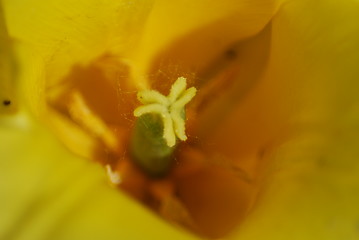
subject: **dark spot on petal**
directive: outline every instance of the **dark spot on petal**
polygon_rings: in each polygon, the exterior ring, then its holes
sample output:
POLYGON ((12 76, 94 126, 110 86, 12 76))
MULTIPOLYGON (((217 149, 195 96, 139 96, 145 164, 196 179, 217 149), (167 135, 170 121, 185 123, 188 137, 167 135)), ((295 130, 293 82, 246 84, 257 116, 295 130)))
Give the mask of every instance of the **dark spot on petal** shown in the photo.
POLYGON ((225 54, 226 58, 230 60, 232 60, 236 58, 237 57, 237 53, 234 49, 230 49, 226 51, 225 54))
POLYGON ((9 106, 11 103, 11 101, 9 100, 3 100, 3 105, 5 106, 9 106))

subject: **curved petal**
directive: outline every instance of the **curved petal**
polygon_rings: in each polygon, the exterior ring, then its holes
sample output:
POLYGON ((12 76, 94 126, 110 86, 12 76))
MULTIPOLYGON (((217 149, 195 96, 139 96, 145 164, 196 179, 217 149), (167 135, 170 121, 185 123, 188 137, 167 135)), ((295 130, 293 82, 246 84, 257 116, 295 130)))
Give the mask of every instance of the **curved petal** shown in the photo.
MULTIPOLYGON (((270 53, 267 66, 254 87, 241 100, 233 103, 234 95, 224 100, 217 110, 231 103, 232 111, 219 121, 217 129, 209 132, 211 136, 203 141, 211 147, 204 147, 209 151, 213 149, 226 156, 231 156, 235 163, 252 173, 264 166, 270 166, 267 181, 267 188, 260 198, 256 209, 231 239, 286 239, 294 237, 300 239, 355 239, 359 237, 358 225, 359 213, 357 206, 359 199, 358 189, 359 159, 358 147, 359 141, 359 81, 359 71, 357 65, 359 61, 359 6, 357 1, 349 0, 344 1, 326 0, 313 1, 307 0, 295 0, 286 3, 272 21, 269 41, 270 53)), ((246 81, 246 75, 239 75, 239 79, 246 81)), ((206 115, 209 121, 211 115, 206 115)))
POLYGON ((2 217, 0 219, 0 239, 123 239, 187 239, 193 239, 191 236, 167 224, 117 190, 110 187, 106 179, 105 172, 100 166, 78 158, 69 152, 45 129, 28 119, 26 115, 20 114, 8 119, 2 118, 0 122, 0 155, 0 190, 1 194, 0 207, 2 217))
POLYGON ((93 138, 79 129, 77 125, 70 121, 64 110, 69 105, 71 92, 74 88, 79 91, 95 114, 101 117, 106 123, 116 125, 131 122, 126 119, 126 115, 132 116, 132 105, 125 103, 123 95, 127 96, 132 84, 127 78, 128 67, 124 59, 135 46, 145 20, 152 5, 152 1, 131 1, 127 0, 117 1, 106 0, 102 1, 85 1, 57 0, 48 1, 40 0, 20 1, 4 0, 3 5, 9 33, 16 41, 19 60, 21 94, 25 102, 35 114, 54 127, 59 134, 75 152, 87 157, 91 155, 89 147, 98 144, 93 138))
POLYGON ((183 76, 188 78, 193 81, 195 77, 192 75, 201 73, 214 59, 222 57, 222 53, 231 47, 232 44, 257 33, 267 24, 276 12, 282 1, 278 0, 253 1, 241 0, 210 1, 204 0, 195 1, 185 0, 175 1, 157 0, 147 22, 142 40, 134 56, 135 62, 138 68, 134 74, 141 75, 136 78, 140 78, 144 76, 150 78, 156 87, 160 88, 167 82, 171 82, 178 77, 183 76))
POLYGON ((35 52, 40 55, 47 66, 47 80, 48 84, 53 84, 65 76, 74 64, 85 64, 97 57, 105 53, 114 53, 118 55, 124 56, 134 48, 141 32, 142 27, 152 3, 151 1, 136 1, 122 0, 118 1, 104 0, 105 1, 85 0, 76 1, 68 0, 53 0, 49 1, 43 0, 31 0, 27 1, 15 0, 4 0, 3 2, 10 35, 16 39, 31 45, 35 52))

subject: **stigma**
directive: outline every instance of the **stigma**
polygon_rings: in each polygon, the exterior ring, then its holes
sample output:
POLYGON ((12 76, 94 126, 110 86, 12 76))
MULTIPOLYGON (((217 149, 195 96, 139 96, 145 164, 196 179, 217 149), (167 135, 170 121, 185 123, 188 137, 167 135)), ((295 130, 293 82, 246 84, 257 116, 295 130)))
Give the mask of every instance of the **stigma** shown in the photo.
POLYGON ((177 138, 182 141, 185 141, 187 138, 185 131, 185 105, 190 102, 195 95, 197 91, 195 87, 193 87, 186 89, 187 85, 186 78, 182 77, 179 77, 172 86, 169 94, 165 96, 157 91, 153 90, 148 90, 140 91, 137 96, 138 99, 143 105, 139 107, 134 110, 134 116, 139 117, 145 114, 158 114, 161 118, 163 126, 163 137, 165 140, 168 147, 173 147, 176 143, 177 138))

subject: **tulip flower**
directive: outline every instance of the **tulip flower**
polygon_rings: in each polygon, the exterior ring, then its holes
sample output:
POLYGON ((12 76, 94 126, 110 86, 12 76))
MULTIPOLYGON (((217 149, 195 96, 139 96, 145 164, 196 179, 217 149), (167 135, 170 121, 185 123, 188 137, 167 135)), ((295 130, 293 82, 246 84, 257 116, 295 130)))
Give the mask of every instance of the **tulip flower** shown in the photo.
POLYGON ((109 0, 3 0, 0 21, 0 155, 0 239, 203 239, 214 238, 252 240, 271 239, 359 239, 359 234, 359 96, 359 67, 359 2, 355 0, 225 0, 221 1, 109 0), (165 152, 164 165, 154 166, 143 147, 157 145, 150 141, 142 142, 145 135, 154 140, 163 136, 160 153, 165 152), (161 134, 146 131, 143 126, 149 123, 160 125, 161 134), (161 118, 145 118, 149 112, 160 113, 161 118), (185 93, 188 98, 180 102, 185 93))

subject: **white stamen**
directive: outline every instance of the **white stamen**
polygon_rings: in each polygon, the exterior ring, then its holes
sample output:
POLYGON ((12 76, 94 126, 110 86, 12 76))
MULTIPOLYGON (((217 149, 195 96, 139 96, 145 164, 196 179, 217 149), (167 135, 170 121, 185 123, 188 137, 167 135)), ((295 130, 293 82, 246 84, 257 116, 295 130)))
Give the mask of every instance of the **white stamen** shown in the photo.
POLYGON ((116 172, 113 172, 111 167, 108 163, 105 167, 109 178, 110 182, 116 185, 120 184, 122 181, 120 174, 116 172))

